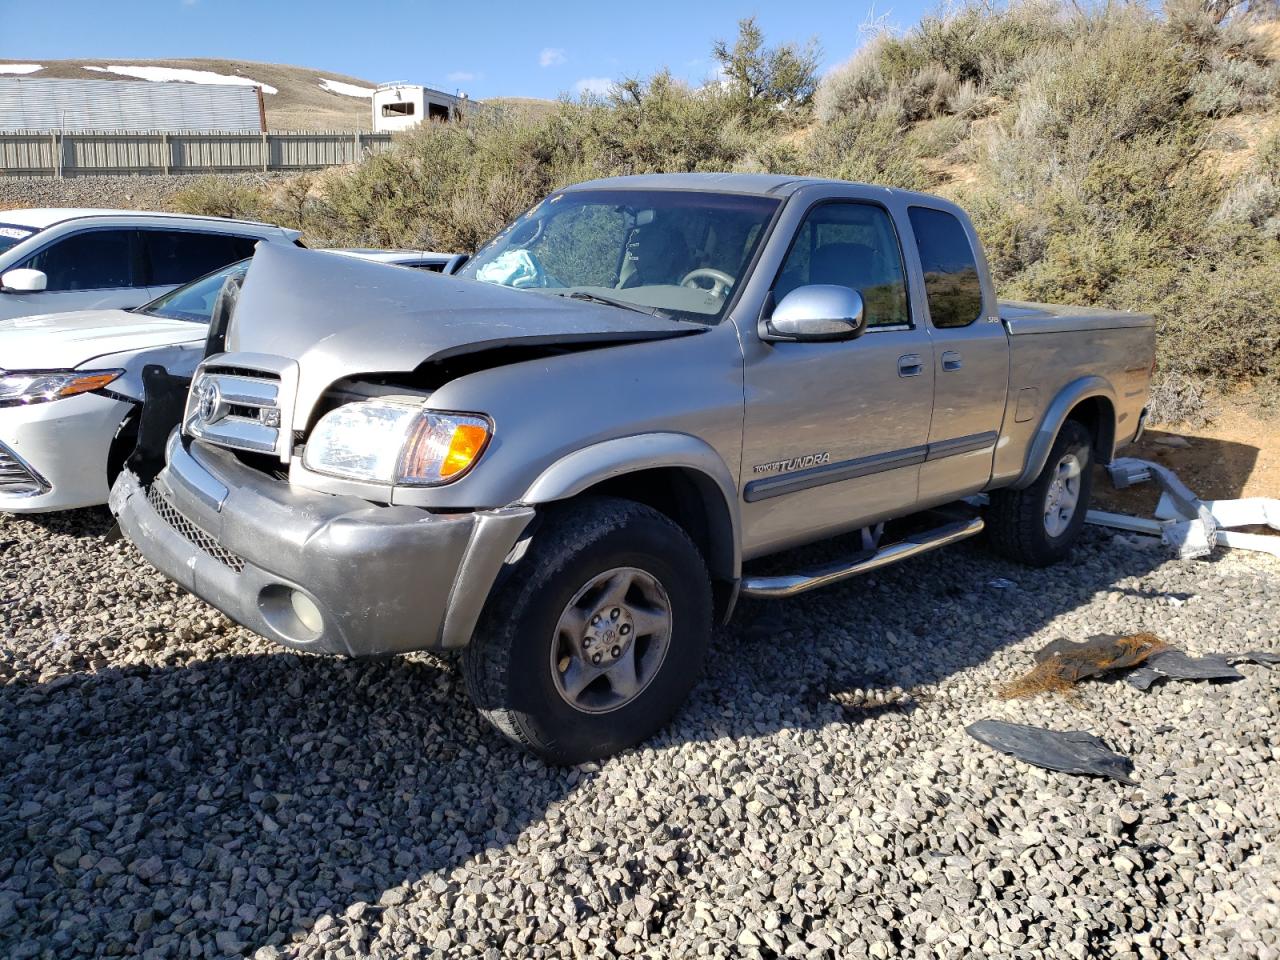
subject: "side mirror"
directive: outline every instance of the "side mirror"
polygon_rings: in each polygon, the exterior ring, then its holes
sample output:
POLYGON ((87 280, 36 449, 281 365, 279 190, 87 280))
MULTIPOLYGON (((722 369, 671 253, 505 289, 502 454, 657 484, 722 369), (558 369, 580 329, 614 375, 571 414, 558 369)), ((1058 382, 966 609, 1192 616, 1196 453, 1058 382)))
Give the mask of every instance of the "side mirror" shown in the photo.
POLYGON ((863 300, 858 291, 839 285, 814 284, 800 287, 785 296, 775 307, 771 316, 764 321, 767 340, 806 341, 831 341, 852 339, 862 335, 867 325, 863 300))
POLYGON ((40 292, 45 290, 47 286, 47 276, 43 271, 27 268, 15 268, 0 275, 0 288, 7 292, 40 292))

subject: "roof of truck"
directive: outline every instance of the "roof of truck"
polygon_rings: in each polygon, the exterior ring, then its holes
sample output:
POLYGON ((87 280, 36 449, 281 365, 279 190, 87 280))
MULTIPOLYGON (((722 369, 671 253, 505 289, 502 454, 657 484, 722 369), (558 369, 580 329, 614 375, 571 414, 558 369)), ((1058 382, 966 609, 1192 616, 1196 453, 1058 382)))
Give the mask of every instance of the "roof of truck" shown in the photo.
POLYGON ((568 187, 567 191, 590 189, 677 189, 765 195, 785 194, 802 185, 825 182, 821 179, 774 174, 711 173, 675 173, 671 174, 646 174, 606 178, 589 181, 568 187))

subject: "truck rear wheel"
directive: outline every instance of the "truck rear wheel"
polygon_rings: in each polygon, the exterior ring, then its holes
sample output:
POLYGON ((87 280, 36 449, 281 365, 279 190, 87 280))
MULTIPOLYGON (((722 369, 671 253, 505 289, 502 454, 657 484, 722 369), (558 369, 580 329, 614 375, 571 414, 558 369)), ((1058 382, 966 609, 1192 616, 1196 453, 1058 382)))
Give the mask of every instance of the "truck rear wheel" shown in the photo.
POLYGON ((997 552, 1011 559, 1035 567, 1049 566, 1064 558, 1078 538, 1084 523, 1092 488, 1092 441, 1088 430, 1078 421, 1068 420, 1063 425, 1040 474, 1030 486, 1020 490, 1002 490, 992 493, 986 519, 990 543, 997 552))
POLYGON ((553 763, 571 764, 606 756, 644 739, 665 724, 683 702, 700 671, 711 628, 710 582, 703 559, 685 532, 665 515, 636 502, 600 497, 558 507, 546 518, 519 564, 489 600, 470 644, 463 651, 463 669, 469 695, 482 714, 507 738, 553 763))

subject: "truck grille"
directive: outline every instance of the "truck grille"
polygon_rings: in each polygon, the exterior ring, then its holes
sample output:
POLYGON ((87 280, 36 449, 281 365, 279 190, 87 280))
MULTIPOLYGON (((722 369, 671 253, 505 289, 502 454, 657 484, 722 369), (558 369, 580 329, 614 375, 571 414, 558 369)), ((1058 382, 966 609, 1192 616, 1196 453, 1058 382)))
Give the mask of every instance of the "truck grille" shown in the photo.
POLYGON ((7 447, 0 442, 0 495, 17 496, 23 497, 39 495, 51 489, 47 482, 30 468, 7 447))
POLYGON ((292 449, 292 432, 283 431, 284 408, 289 398, 283 395, 282 378, 278 372, 227 365, 211 364, 202 367, 193 379, 184 416, 184 430, 188 436, 225 448, 260 454, 275 454, 287 461, 292 449))
POLYGON ((148 501, 160 518, 186 540, 208 555, 238 574, 244 569, 245 563, 243 559, 220 545, 217 540, 182 514, 164 495, 154 483, 147 492, 148 501))

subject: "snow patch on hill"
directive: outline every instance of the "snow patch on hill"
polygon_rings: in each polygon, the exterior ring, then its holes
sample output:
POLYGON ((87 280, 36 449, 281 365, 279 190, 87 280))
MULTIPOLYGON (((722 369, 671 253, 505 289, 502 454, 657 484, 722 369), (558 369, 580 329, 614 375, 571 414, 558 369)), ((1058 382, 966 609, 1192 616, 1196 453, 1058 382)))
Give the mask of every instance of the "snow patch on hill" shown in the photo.
POLYGON ((0 74, 29 74, 34 73, 43 69, 43 65, 39 64, 15 63, 9 63, 7 64, 0 64, 0 74))
POLYGON ((319 85, 328 92, 346 96, 364 98, 371 98, 376 90, 369 88, 327 78, 320 78, 319 85))
POLYGON ((261 87, 265 94, 278 94, 277 88, 242 76, 220 74, 212 71, 154 66, 128 65, 109 65, 104 67, 100 66, 86 66, 86 70, 97 72, 104 72, 156 82, 183 82, 201 84, 225 84, 261 87))

